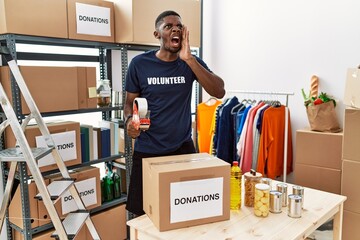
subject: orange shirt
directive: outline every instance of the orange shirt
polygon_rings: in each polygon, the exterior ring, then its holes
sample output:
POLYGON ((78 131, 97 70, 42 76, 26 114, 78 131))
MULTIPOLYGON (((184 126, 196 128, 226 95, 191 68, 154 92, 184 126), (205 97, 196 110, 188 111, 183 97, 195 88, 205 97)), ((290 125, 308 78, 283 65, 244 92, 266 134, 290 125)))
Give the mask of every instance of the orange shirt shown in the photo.
POLYGON ((287 173, 290 173, 292 170, 292 145, 290 117, 290 113, 288 111, 288 142, 284 144, 285 124, 285 106, 278 107, 271 107, 266 110, 263 117, 262 124, 262 130, 260 138, 260 142, 258 160, 258 164, 257 171, 263 174, 266 174, 268 177, 273 179, 282 175, 283 173, 283 162, 284 148, 287 143, 287 173))
POLYGON ((212 133, 211 129, 212 121, 218 105, 219 105, 223 102, 216 100, 214 104, 210 105, 207 104, 207 102, 200 103, 197 108, 197 126, 198 142, 199 152, 205 152, 209 153, 210 151, 210 147, 213 134, 212 133))

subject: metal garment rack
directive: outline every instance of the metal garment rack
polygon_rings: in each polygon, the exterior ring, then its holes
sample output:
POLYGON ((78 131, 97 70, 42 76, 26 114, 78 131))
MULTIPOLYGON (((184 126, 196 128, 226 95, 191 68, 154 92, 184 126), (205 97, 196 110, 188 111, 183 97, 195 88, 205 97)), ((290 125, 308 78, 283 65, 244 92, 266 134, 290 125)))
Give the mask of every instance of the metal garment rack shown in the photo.
MULTIPOLYGON (((294 93, 286 92, 274 92, 268 91, 270 92, 262 91, 256 91, 236 90, 232 90, 230 91, 226 91, 226 95, 246 94, 262 95, 281 96, 285 96, 286 98, 286 102, 285 107, 286 105, 285 112, 285 125, 284 138, 284 142, 287 143, 288 139, 288 125, 289 121, 288 116, 288 104, 289 96, 294 95, 294 93)), ((286 155, 287 157, 288 148, 287 144, 284 144, 283 166, 283 182, 286 182, 287 168, 287 160, 286 155)))

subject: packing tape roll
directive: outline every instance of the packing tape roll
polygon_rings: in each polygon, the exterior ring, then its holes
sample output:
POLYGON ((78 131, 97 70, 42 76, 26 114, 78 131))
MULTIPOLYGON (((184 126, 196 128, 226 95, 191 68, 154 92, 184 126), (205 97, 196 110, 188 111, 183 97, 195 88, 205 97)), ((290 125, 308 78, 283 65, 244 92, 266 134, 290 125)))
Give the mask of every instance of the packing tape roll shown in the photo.
POLYGON ((133 104, 136 104, 138 112, 139 117, 141 118, 145 118, 147 114, 148 110, 148 104, 146 98, 135 98, 133 104))

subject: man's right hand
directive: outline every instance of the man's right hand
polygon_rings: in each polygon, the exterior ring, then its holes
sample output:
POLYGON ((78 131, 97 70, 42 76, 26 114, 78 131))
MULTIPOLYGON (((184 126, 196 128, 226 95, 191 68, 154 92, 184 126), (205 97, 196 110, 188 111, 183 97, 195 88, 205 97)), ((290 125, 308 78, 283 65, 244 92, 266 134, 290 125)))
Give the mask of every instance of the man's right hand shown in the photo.
POLYGON ((140 129, 136 129, 132 123, 132 119, 129 119, 126 124, 127 124, 127 132, 128 136, 129 136, 134 139, 138 137, 139 136, 141 131, 140 129))

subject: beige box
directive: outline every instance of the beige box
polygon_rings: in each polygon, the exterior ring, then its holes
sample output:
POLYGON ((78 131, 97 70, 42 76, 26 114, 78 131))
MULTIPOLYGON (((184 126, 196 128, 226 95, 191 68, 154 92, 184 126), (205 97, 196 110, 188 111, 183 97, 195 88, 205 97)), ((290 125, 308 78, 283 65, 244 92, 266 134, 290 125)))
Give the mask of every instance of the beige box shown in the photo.
POLYGON ((96 81, 96 68, 94 67, 78 67, 77 69, 78 77, 77 75, 78 89, 78 98, 79 96, 78 103, 79 109, 94 108, 98 107, 97 106, 96 81))
MULTIPOLYGON (((46 240, 55 239, 50 236, 55 232, 55 229, 51 229, 32 236, 32 239, 35 240, 46 240)), ((85 227, 83 227, 78 233, 75 238, 72 239, 76 240, 87 240, 86 238, 85 231, 85 227)), ((23 234, 18 231, 14 230, 13 231, 13 240, 22 240, 24 239, 23 234)))
POLYGON ((342 158, 347 160, 351 160, 360 162, 360 144, 359 146, 360 140, 360 109, 353 109, 347 108, 346 110, 345 108, 344 123, 344 130, 343 149, 343 153, 342 158))
MULTIPOLYGON (((39 226, 41 226, 47 224, 51 222, 50 215, 49 217, 48 212, 45 206, 43 201, 41 200, 37 200, 37 206, 39 222, 39 226)), ((45 178, 44 179, 46 186, 49 185, 50 181, 49 179, 45 178)))
POLYGON ((359 207, 360 199, 360 193, 356 187, 356 186, 360 181, 360 164, 359 162, 346 160, 344 158, 343 163, 342 181, 341 188, 341 194, 347 197, 347 199, 344 204, 344 209, 350 211, 360 214, 360 205, 359 207))
MULTIPOLYGON (((100 175, 100 169, 96 167, 87 166, 85 167, 78 168, 70 171, 70 177, 75 179, 75 184, 81 197, 82 197, 84 203, 87 210, 90 210, 97 207, 101 205, 101 198, 100 175)), ((64 219, 70 209, 70 212, 77 211, 70 205, 69 201, 72 201, 74 205, 71 194, 70 193, 66 193, 55 203, 55 207, 60 217, 64 219)), ((50 183, 56 180, 63 179, 60 173, 56 174, 53 174, 46 177, 50 183)), ((39 215, 45 216, 47 212, 45 208, 44 210, 44 205, 39 206, 39 215)))
POLYGON ((341 170, 342 146, 343 133, 337 133, 317 132, 309 130, 296 130, 296 151, 295 156, 296 164, 304 164, 321 167, 327 168, 331 168, 341 170))
POLYGON ((155 29, 155 20, 160 13, 166 10, 174 10, 181 15, 183 24, 187 26, 190 33, 190 45, 193 47, 200 47, 201 23, 200 25, 201 15, 201 1, 195 0, 179 0, 175 1, 161 0, 152 0, 148 1, 136 0, 109 0, 114 2, 115 10, 115 20, 116 24, 115 33, 115 42, 118 43, 145 44, 143 45, 159 45, 159 41, 154 37, 153 33, 155 29))
MULTIPOLYGON (((112 240, 114 239, 123 240, 127 238, 126 216, 125 203, 106 210, 91 216, 91 218, 98 233, 101 239, 102 240, 112 240)), ((86 239, 91 240, 92 238, 90 233, 86 227, 86 239)))
POLYGON ((360 223, 360 214, 345 210, 343 212, 343 223, 342 228, 343 226, 342 233, 342 240, 357 240, 360 235, 360 227, 359 229, 360 223))
POLYGON ((100 0, 67 0, 68 21, 69 39, 73 39, 94 41, 105 42, 109 42, 113 43, 115 39, 115 34, 114 27, 115 29, 114 14, 114 5, 112 2, 100 0))
POLYGON ((319 190, 320 190, 337 194, 341 194, 341 170, 336 169, 326 168, 309 165, 296 163, 294 170, 294 183, 298 185, 319 190))
POLYGON ((30 0, 32 1, 24 0, 0 0, 0 34, 10 33, 15 34, 29 35, 49 37, 66 38, 68 37, 66 0, 30 0))
POLYGON ((230 164, 222 160, 205 153, 200 154, 187 154, 183 155, 148 158, 143 158, 143 209, 158 229, 162 231, 224 220, 228 220, 230 216, 230 164))
MULTIPOLYGON (((31 94, 40 112, 42 113, 59 111, 78 110, 78 83, 77 79, 78 75, 76 67, 54 67, 32 66, 20 66, 20 71, 31 94)), ((11 74, 9 67, 0 67, 0 80, 11 103, 12 102, 11 74)), ((22 113, 27 115, 30 111, 21 93, 21 99, 22 113)))
MULTIPOLYGON (((10 222, 16 225, 21 228, 23 228, 23 218, 24 218, 22 210, 22 199, 20 187, 20 183, 16 190, 14 195, 11 200, 8 208, 9 214, 9 218, 10 222)), ((24 197, 28 197, 28 200, 30 208, 30 216, 31 228, 34 228, 39 226, 37 200, 33 197, 35 197, 37 193, 37 189, 36 185, 34 181, 31 181, 28 185, 28 196, 22 196, 24 197)))
POLYGON ((356 68, 351 68, 347 69, 345 88, 344 99, 344 104, 350 107, 353 107, 360 108, 360 69, 356 68))
MULTIPOLYGON (((71 166, 76 165, 81 163, 81 152, 80 129, 80 123, 71 121, 61 121, 59 122, 55 122, 47 124, 50 134, 64 133, 67 132, 75 133, 74 139, 64 139, 64 141, 68 140, 68 142, 61 142, 65 145, 59 147, 61 148, 68 149, 72 149, 76 147, 75 152, 76 158, 67 160, 63 159, 66 166, 71 166)), ((30 147, 32 148, 37 147, 36 142, 36 137, 41 135, 40 130, 37 125, 28 125, 25 130, 25 136, 27 140, 30 147)), ((6 128, 5 133, 5 144, 6 148, 12 148, 15 146, 16 140, 13 133, 10 128, 6 128)), ((58 168, 57 164, 41 162, 42 166, 39 167, 40 171, 43 172, 53 170, 58 168)), ((41 158, 38 162, 43 161, 41 158)), ((29 170, 27 174, 30 174, 29 170)))

